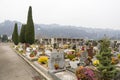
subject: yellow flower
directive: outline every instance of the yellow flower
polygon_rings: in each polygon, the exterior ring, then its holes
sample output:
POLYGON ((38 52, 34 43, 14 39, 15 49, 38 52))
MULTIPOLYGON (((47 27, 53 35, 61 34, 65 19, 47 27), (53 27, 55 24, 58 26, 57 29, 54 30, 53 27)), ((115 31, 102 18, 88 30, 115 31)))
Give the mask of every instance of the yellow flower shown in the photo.
POLYGON ((120 60, 120 54, 117 55, 119 60, 120 60))
POLYGON ((48 62, 48 57, 46 56, 40 56, 40 59, 39 57, 38 62, 44 64, 48 62))
POLYGON ((112 63, 113 64, 117 64, 119 61, 117 58, 113 57, 112 58, 111 64, 112 63))
POLYGON ((94 62, 93 60, 93 65, 96 66, 100 65, 99 64, 99 60, 95 60, 94 62))

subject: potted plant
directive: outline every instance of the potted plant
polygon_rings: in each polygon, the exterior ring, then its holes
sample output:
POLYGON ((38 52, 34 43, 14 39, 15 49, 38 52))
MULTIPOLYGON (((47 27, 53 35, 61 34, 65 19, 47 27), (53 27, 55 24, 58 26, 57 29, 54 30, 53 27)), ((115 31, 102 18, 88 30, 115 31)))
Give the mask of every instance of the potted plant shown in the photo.
POLYGON ((34 53, 29 53, 31 54, 28 56, 33 57, 35 56, 34 53))
POLYGON ((67 52, 66 54, 67 58, 71 60, 75 58, 76 57, 75 54, 76 53, 74 53, 70 51, 71 52, 67 52))
POLYGON ((56 70, 59 69, 59 64, 55 63, 54 66, 54 67, 56 70))

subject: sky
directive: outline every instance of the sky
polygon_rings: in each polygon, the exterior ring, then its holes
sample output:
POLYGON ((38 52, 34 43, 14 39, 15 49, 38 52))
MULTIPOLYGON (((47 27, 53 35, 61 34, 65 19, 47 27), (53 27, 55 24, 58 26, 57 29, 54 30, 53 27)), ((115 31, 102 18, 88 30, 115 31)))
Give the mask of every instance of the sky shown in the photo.
POLYGON ((27 15, 29 6, 32 6, 33 13, 33 17, 34 23, 41 24, 55 24, 68 25, 88 27, 97 28, 103 28, 120 29, 120 0, 0 0, 0 22, 2 22, 6 20, 10 20, 15 21, 13 20, 19 21, 23 23, 26 23, 27 19, 27 15))

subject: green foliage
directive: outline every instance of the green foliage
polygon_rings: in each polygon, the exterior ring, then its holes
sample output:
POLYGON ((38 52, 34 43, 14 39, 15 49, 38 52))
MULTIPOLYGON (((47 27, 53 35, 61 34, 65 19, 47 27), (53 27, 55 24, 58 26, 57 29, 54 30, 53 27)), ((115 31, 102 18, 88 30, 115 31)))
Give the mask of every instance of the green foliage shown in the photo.
POLYGON ((8 36, 5 34, 4 34, 1 39, 2 39, 2 42, 7 42, 8 40, 8 36))
POLYGON ((1 40, 1 36, 0 34, 0 38, 1 40))
POLYGON ((14 30, 12 35, 12 39, 15 45, 18 45, 19 41, 18 30, 17 23, 15 23, 14 30))
MULTIPOLYGON (((101 47, 100 52, 101 53, 102 51, 109 52, 107 51, 111 49, 109 49, 110 43, 111 42, 107 39, 103 39, 101 42, 100 49, 101 47)), ((110 52, 111 52, 111 51, 110 50, 110 52)))
POLYGON ((112 63, 111 65, 112 57, 111 59, 112 56, 110 47, 109 49, 110 41, 107 39, 103 39, 101 42, 100 49, 100 53, 96 55, 98 56, 96 56, 100 63, 97 68, 100 72, 102 80, 110 80, 114 78, 117 73, 117 71, 114 65, 112 63))
POLYGON ((73 60, 75 58, 75 54, 67 54, 67 58, 71 60, 73 60))
POLYGON ((32 17, 32 7, 31 6, 29 7, 28 16, 26 29, 25 36, 26 43, 33 44, 35 39, 34 25, 32 17))
POLYGON ((25 43, 26 42, 25 39, 25 31, 26 25, 22 25, 21 31, 20 34, 20 41, 21 43, 25 43))

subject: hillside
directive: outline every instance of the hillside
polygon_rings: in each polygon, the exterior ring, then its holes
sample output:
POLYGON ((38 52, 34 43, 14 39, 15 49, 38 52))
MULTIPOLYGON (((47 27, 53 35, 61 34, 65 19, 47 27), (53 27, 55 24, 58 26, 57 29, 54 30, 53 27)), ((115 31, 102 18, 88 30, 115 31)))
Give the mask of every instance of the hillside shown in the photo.
MULTIPOLYGON (((91 28, 80 27, 72 26, 67 26, 56 24, 44 25, 46 24, 35 24, 35 33, 37 38, 42 37, 40 36, 45 37, 60 37, 75 38, 82 38, 97 39, 102 38, 104 35, 105 34, 109 37, 113 39, 120 39, 120 30, 103 29, 91 28)), ((12 32, 13 31, 15 22, 19 23, 18 24, 18 28, 20 33, 20 30, 22 23, 17 21, 10 21, 8 20, 2 23, 0 23, 0 34, 8 34, 6 35, 11 36, 12 32)))

